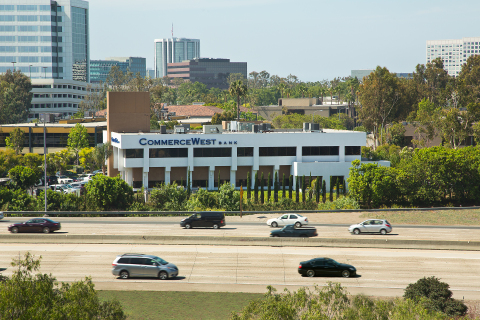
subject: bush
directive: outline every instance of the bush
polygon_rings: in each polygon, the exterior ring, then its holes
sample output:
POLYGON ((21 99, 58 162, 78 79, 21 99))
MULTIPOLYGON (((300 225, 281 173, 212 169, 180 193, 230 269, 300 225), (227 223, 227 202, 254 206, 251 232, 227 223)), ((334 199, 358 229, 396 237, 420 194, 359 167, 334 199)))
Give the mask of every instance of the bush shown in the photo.
POLYGON ((15 190, 4 188, 0 188, 0 209, 3 211, 34 211, 36 207, 35 199, 31 196, 24 190, 19 189, 15 190))
POLYGON ((358 202, 353 198, 346 196, 348 197, 341 197, 337 199, 332 202, 320 203, 318 205, 318 210, 337 210, 356 209, 360 209, 360 206, 358 202))
POLYGON ((238 211, 240 203, 240 193, 234 189, 234 188, 231 184, 227 182, 220 186, 218 194, 218 203, 219 209, 227 211, 238 211))
POLYGON ((199 211, 216 208, 218 207, 218 203, 217 194, 202 188, 199 188, 195 194, 191 195, 189 200, 187 201, 186 208, 189 211, 199 211))
POLYGON ((187 192, 182 186, 178 186, 176 183, 168 184, 162 183, 159 187, 154 188, 151 192, 148 204, 149 204, 154 211, 181 211, 185 210, 186 201, 188 196, 187 192))
POLYGON ((38 273, 34 275, 40 268, 40 259, 36 259, 28 251, 22 259, 14 259, 11 265, 17 267, 12 276, 0 283, 0 319, 27 319, 31 320, 50 319, 92 319, 119 320, 127 319, 118 300, 100 302, 91 278, 87 277, 83 280, 71 283, 61 283, 60 286, 52 275, 38 273))
POLYGON ((413 300, 413 301, 417 302, 422 298, 427 298, 424 303, 425 307, 431 310, 443 312, 452 317, 465 315, 467 311, 467 306, 460 301, 452 298, 452 293, 449 289, 449 284, 442 282, 437 278, 433 276, 428 278, 424 277, 413 284, 409 284, 405 290, 404 298, 413 300))
POLYGON ((115 177, 110 177, 98 174, 97 174, 87 183, 85 188, 87 193, 88 203, 95 209, 104 211, 117 210, 127 210, 133 202, 133 189, 123 180, 119 176, 115 177))

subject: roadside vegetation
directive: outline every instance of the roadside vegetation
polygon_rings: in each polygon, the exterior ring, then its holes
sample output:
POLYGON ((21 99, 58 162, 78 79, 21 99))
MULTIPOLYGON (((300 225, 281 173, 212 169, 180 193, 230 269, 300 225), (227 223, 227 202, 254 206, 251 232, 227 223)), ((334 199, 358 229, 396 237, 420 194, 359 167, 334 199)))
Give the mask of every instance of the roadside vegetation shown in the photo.
POLYGON ((439 210, 417 211, 389 211, 367 212, 360 215, 361 218, 370 219, 387 219, 390 223, 400 225, 398 224, 425 225, 480 225, 480 209, 462 209, 461 211, 451 210, 439 210))

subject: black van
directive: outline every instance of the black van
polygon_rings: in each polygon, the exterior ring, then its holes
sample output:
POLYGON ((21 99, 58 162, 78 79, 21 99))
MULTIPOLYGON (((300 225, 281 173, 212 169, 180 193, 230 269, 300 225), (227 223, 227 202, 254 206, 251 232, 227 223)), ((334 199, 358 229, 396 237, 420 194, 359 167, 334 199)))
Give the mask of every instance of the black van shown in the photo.
POLYGON ((195 227, 212 227, 216 229, 226 225, 225 222, 225 218, 224 213, 220 212, 203 212, 199 213, 196 213, 185 219, 181 219, 180 226, 188 229, 195 227))

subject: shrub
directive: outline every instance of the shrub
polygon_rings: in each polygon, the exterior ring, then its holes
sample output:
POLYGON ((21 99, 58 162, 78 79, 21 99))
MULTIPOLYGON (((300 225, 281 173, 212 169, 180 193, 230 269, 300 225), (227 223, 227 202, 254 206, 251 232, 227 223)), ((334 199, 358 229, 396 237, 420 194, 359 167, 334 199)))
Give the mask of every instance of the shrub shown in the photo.
POLYGON ((87 183, 85 188, 86 190, 89 203, 92 207, 103 211, 116 210, 126 210, 133 202, 133 191, 132 187, 118 176, 116 177, 110 177, 98 174, 97 174, 87 183))
POLYGON ((360 206, 357 201, 353 198, 346 196, 348 197, 341 197, 332 202, 320 203, 318 205, 318 210, 335 210, 356 209, 360 209, 360 206))
POLYGON ((220 186, 218 196, 218 205, 221 210, 230 211, 235 211, 239 210, 240 200, 240 194, 237 190, 236 192, 234 188, 230 183, 224 183, 224 184, 220 186))
POLYGON ((153 189, 151 192, 148 204, 156 211, 181 211, 185 209, 186 202, 187 198, 187 192, 182 186, 178 186, 176 183, 168 184, 162 183, 161 185, 153 189))
POLYGON ((460 301, 452 298, 452 293, 447 283, 441 281, 433 275, 432 277, 419 279, 416 283, 409 284, 405 290, 404 298, 414 300, 412 301, 418 302, 422 298, 427 298, 424 303, 425 307, 431 310, 443 312, 450 316, 462 316, 466 314, 467 310, 467 306, 460 301))
POLYGON ((210 192, 207 189, 199 188, 196 193, 191 196, 186 205, 186 209, 189 211, 199 211, 209 209, 218 208, 218 203, 216 193, 210 192))

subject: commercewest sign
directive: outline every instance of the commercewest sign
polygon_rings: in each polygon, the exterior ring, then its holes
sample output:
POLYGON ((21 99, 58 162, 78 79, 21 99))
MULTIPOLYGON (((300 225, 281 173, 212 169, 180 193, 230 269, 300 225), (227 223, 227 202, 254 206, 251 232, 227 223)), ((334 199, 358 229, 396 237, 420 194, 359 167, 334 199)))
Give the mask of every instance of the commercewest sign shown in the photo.
POLYGON ((167 146, 184 145, 237 145, 237 141, 222 141, 215 139, 203 139, 199 138, 181 139, 160 139, 156 140, 152 139, 141 138, 139 140, 139 144, 144 146, 145 145, 158 145, 162 146, 163 145, 167 146))

